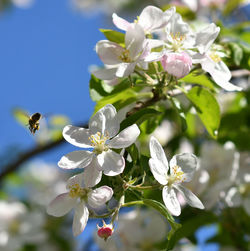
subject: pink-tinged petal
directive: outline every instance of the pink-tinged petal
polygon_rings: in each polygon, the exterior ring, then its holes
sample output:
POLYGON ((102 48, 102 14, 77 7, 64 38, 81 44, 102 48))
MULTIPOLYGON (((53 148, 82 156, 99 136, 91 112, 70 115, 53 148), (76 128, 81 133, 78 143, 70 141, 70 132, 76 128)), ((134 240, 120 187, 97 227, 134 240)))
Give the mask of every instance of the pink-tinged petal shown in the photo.
POLYGON ((169 168, 168 166, 168 162, 164 151, 161 145, 155 137, 151 136, 149 145, 151 157, 152 158, 163 164, 161 165, 165 167, 165 173, 167 174, 169 168))
POLYGON ((141 52, 142 52, 145 39, 145 35, 143 29, 139 24, 136 23, 128 27, 125 37, 125 45, 127 50, 129 50, 130 58, 133 60, 135 60, 141 52))
POLYGON ((68 193, 64 193, 59 195, 52 201, 51 201, 47 208, 47 212, 48 214, 56 217, 60 217, 65 215, 66 214, 75 206, 76 202, 76 198, 71 198, 68 193))
POLYGON ((124 19, 120 17, 115 13, 113 13, 112 18, 113 18, 113 22, 116 27, 122 30, 126 31, 131 24, 127 21, 124 19))
POLYGON ((164 202, 166 207, 171 214, 175 216, 179 216, 181 212, 181 209, 179 201, 178 202, 176 194, 173 188, 166 186, 165 186, 162 191, 162 195, 163 199, 164 202))
POLYGON ((163 28, 167 23, 175 11, 175 8, 172 8, 165 12, 158 8, 153 6, 147 6, 142 12, 139 17, 138 23, 142 26, 145 32, 146 33, 150 33, 155 30, 158 29, 163 28))
POLYGON ((129 76, 130 75, 134 72, 134 69, 136 65, 135 61, 134 63, 121 63, 118 67, 116 73, 116 77, 120 77, 120 78, 129 76))
POLYGON ((92 134, 94 134, 98 132, 103 133, 105 133, 108 138, 110 138, 116 135, 119 131, 120 126, 117 120, 117 116, 116 118, 117 113, 115 108, 113 105, 109 104, 99 110, 94 116, 90 118, 89 123, 89 127, 92 134))
POLYGON ((82 128, 73 126, 71 125, 67 125, 69 126, 65 126, 62 133, 64 138, 71 144, 82 148, 92 148, 91 143, 89 139, 90 134, 89 133, 89 129, 82 128))
POLYGON ((110 150, 108 151, 98 155, 97 158, 98 162, 100 166, 101 170, 103 170, 104 174, 110 176, 114 176, 119 174, 122 173, 125 167, 125 161, 123 157, 119 154, 118 154, 115 152, 110 150))
POLYGON ((115 73, 116 74, 117 69, 116 67, 114 68, 109 68, 99 69, 92 72, 93 75, 98 78, 102 80, 112 80, 116 78, 116 77, 115 73))
POLYGON ((165 166, 161 162, 156 159, 151 158, 150 160, 149 158, 149 163, 150 169, 155 179, 162 185, 166 185, 167 183, 167 178, 166 180, 167 174, 167 170, 165 166))
POLYGON ((102 171, 100 171, 98 166, 97 165, 97 159, 95 158, 90 165, 85 168, 83 174, 83 181, 85 186, 88 187, 92 187, 96 185, 101 181, 102 175, 102 171))
POLYGON ((111 42, 107 40, 102 40, 98 42, 96 46, 96 51, 98 55, 104 64, 109 65, 115 65, 121 63, 122 61, 120 58, 121 54, 124 52, 124 48, 123 48, 119 45, 113 42, 111 42))
POLYGON ((113 189, 107 186, 103 186, 91 191, 88 195, 88 203, 91 207, 96 208, 97 208, 103 205, 108 201, 110 200, 113 195, 113 189))
POLYGON ((198 49, 201 54, 207 52, 217 37, 220 31, 220 28, 218 27, 213 23, 206 27, 201 31, 196 33, 196 43, 195 45, 198 49))
POLYGON ((197 166, 197 159, 195 155, 193 154, 188 153, 184 153, 182 154, 178 154, 173 157, 170 161, 170 173, 173 174, 173 169, 175 166, 179 166, 182 170, 184 173, 183 179, 184 178, 185 178, 185 182, 189 182, 192 179, 193 175, 196 170, 197 166))
POLYGON ((190 206, 201 209, 204 209, 204 206, 197 196, 192 193, 191 191, 180 185, 175 185, 175 188, 181 193, 185 200, 190 206))
POLYGON ((83 168, 90 164, 94 155, 92 152, 88 151, 76 151, 69 153, 62 157, 58 163, 59 168, 68 169, 83 168))
POLYGON ((69 189, 70 189, 71 186, 77 184, 80 186, 82 186, 83 182, 83 173, 81 173, 76 175, 75 175, 69 178, 67 182, 66 188, 69 189))
POLYGON ((76 236, 82 233, 86 226, 88 220, 89 214, 88 208, 86 206, 84 202, 80 202, 75 208, 75 212, 73 220, 72 231, 73 229, 73 235, 76 236))
POLYGON ((125 148, 129 146, 135 142, 140 133, 140 131, 137 125, 135 124, 133 124, 120 132, 117 136, 110 140, 110 141, 108 144, 110 148, 117 148, 115 149, 125 148))

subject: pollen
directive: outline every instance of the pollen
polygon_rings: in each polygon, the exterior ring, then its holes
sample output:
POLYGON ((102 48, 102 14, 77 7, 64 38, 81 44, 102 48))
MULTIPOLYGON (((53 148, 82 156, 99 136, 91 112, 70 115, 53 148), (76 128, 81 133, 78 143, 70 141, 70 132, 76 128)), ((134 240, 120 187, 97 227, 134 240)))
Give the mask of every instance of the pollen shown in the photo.
POLYGON ((178 33, 173 34, 173 33, 170 34, 172 38, 173 42, 172 40, 172 48, 174 51, 178 51, 182 47, 183 43, 186 38, 186 36, 185 35, 181 35, 179 31, 178 33))
POLYGON ((84 197, 87 193, 86 189, 82 188, 79 184, 74 184, 69 187, 70 188, 69 195, 71 198, 82 197, 84 197))
POLYGON ((103 151, 107 151, 108 149, 108 145, 107 147, 106 142, 108 139, 109 138, 107 133, 105 134, 103 134, 99 132, 97 132, 97 133, 90 136, 89 139, 91 143, 91 144, 94 148, 94 152, 97 154, 99 154, 103 152, 103 151))
POLYGON ((211 52, 210 55, 209 55, 212 60, 216 63, 220 62, 221 60, 220 56, 215 52, 211 52))
POLYGON ((125 49, 119 57, 122 61, 126 63, 130 63, 131 61, 129 53, 129 52, 130 51, 125 49))
POLYGON ((185 180, 184 176, 183 178, 184 173, 181 168, 181 166, 180 168, 177 164, 176 166, 174 166, 172 170, 173 170, 173 174, 172 175, 174 176, 176 181, 181 182, 185 180))

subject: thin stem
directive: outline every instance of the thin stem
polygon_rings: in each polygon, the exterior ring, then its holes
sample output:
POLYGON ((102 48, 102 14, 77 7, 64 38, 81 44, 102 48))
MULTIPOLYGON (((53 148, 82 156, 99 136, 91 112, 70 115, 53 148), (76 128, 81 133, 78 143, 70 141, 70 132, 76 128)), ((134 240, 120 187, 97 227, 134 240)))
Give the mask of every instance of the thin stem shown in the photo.
POLYGON ((158 184, 157 185, 145 186, 139 186, 141 185, 133 186, 134 185, 129 186, 129 188, 137 190, 144 190, 157 189, 161 187, 163 185, 158 184))
POLYGON ((133 202, 128 202, 123 204, 121 207, 128 207, 136 205, 144 205, 143 201, 131 201, 133 202))

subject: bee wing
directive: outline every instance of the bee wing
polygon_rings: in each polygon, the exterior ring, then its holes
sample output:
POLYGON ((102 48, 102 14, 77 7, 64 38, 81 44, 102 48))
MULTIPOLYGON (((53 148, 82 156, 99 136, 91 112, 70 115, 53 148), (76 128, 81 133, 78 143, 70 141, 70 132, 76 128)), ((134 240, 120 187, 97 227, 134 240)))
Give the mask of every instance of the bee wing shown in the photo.
POLYGON ((14 108, 12 111, 12 113, 17 122, 24 126, 27 126, 28 125, 29 117, 28 113, 24 110, 19 108, 14 108))

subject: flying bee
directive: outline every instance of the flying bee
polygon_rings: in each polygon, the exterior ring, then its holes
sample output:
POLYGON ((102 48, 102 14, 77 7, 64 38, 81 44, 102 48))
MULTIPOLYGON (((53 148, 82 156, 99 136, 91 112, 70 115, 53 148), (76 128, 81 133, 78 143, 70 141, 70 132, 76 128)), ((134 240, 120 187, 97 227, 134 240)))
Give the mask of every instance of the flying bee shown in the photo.
POLYGON ((41 114, 37 112, 37 113, 32 114, 29 118, 28 123, 30 132, 34 135, 37 130, 38 132, 40 125, 39 121, 42 117, 42 115, 41 114))
POLYGON ((19 123, 24 126, 28 126, 28 127, 30 131, 33 135, 39 130, 40 126, 40 120, 43 116, 39 113, 38 112, 31 115, 28 115, 28 113, 21 109, 17 108, 13 110, 13 112, 14 116, 19 123))

